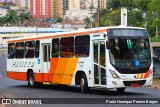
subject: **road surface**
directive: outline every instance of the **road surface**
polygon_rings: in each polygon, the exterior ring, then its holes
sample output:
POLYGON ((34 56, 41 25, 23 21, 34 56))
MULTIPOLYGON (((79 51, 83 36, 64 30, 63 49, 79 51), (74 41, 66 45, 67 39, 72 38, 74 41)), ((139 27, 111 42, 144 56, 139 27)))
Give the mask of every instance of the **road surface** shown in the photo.
MULTIPOLYGON (((31 88, 27 87, 27 82, 21 81, 17 81, 10 79, 6 77, 6 62, 5 57, 4 55, 0 55, 0 97, 7 98, 74 98, 72 99, 79 98, 83 98, 81 99, 90 98, 134 98, 160 98, 160 91, 142 87, 132 88, 127 88, 125 92, 126 93, 119 93, 115 91, 117 90, 104 90, 100 89, 95 90, 95 89, 86 94, 81 93, 78 87, 71 87, 63 86, 49 85, 36 88, 31 88)), ((129 105, 123 104, 58 104, 50 105, 52 104, 48 104, 44 105, 0 105, 0 107, 76 107, 101 107, 122 107, 126 106, 131 107, 135 107, 139 106, 146 107, 159 107, 160 105, 158 104, 154 105, 140 104, 141 105, 135 104, 127 104, 129 105)), ((96 103, 96 99, 93 99, 93 103, 96 103)))

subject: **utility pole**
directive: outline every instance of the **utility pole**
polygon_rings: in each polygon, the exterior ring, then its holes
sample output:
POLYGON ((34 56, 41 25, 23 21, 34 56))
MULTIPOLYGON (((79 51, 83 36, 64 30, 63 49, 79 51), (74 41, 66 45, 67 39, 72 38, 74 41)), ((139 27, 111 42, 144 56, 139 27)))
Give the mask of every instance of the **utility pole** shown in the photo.
POLYGON ((37 24, 37 17, 36 19, 36 35, 38 35, 38 31, 37 24))
POLYGON ((100 27, 100 1, 98 0, 98 4, 97 13, 97 27, 100 27))
POLYGON ((64 14, 63 12, 62 23, 62 29, 64 29, 64 21, 65 17, 64 19, 64 14))
POLYGON ((62 2, 63 7, 63 11, 62 24, 62 29, 64 29, 64 23, 65 15, 66 3, 65 4, 64 0, 63 1, 63 4, 62 2))
MULTIPOLYGON (((93 8, 94 10, 93 4, 93 0, 91 1, 90 12, 91 10, 90 22, 90 28, 94 27, 93 26, 92 24, 93 16, 93 8)), ((88 1, 88 3, 89 3, 89 2, 88 1)))

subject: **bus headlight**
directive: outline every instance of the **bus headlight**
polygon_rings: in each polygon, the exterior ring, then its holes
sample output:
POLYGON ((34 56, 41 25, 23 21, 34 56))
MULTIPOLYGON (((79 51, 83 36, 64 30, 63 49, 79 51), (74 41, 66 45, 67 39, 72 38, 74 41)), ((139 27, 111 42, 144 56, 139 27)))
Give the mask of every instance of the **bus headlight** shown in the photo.
POLYGON ((152 75, 153 77, 153 71, 152 69, 148 77, 149 79, 152 75))
POLYGON ((115 73, 116 72, 110 69, 109 70, 111 74, 114 79, 120 79, 120 77, 115 73))

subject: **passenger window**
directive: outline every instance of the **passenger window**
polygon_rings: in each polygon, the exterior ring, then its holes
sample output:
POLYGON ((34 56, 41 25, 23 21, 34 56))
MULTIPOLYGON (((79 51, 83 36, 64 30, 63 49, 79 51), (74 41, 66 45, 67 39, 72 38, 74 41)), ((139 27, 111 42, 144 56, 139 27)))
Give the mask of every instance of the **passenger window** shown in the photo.
POLYGON ((14 59, 15 51, 15 43, 12 43, 8 44, 8 59, 14 59))
POLYGON ((78 57, 88 57, 89 56, 90 42, 90 38, 87 34, 87 36, 79 36, 75 38, 75 56, 78 57))
POLYGON ((73 45, 74 47, 74 38, 72 37, 68 37, 70 38, 63 38, 60 40, 60 44, 61 50, 60 48, 61 52, 60 50, 60 56, 63 57, 73 57, 74 49, 73 45))
POLYGON ((29 42, 25 42, 25 58, 34 58, 34 52, 35 42, 33 41, 27 41, 29 42))
POLYGON ((53 39, 52 42, 52 57, 59 57, 59 39, 53 39))
POLYGON ((18 42, 20 43, 16 43, 16 49, 15 54, 15 58, 24 58, 24 42, 18 42))

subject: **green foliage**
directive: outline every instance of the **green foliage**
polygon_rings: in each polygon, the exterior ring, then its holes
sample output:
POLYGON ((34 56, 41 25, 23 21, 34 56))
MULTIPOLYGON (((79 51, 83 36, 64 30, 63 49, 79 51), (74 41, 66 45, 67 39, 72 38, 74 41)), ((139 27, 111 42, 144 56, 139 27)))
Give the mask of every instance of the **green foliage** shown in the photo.
POLYGON ((8 14, 7 12, 6 16, 2 17, 0 17, 0 26, 19 26, 21 23, 21 25, 26 23, 28 21, 32 21, 33 19, 30 14, 31 13, 22 13, 19 15, 16 14, 18 13, 14 10, 8 10, 8 14))
POLYGON ((62 17, 58 17, 57 20, 58 23, 62 22, 63 18, 62 20, 62 17))
POLYGON ((148 6, 151 1, 152 0, 136 0, 135 3, 135 4, 137 7, 138 8, 145 12, 148 11, 148 6))
MULTIPOLYGON (((158 27, 159 35, 160 37, 160 0, 109 0, 108 2, 108 6, 106 11, 102 10, 101 13, 100 26, 115 26, 120 25, 121 18, 120 17, 120 11, 121 7, 126 7, 128 10, 128 26, 143 27, 147 28, 147 29, 149 33, 150 37, 154 37, 156 33, 156 24, 158 27)), ((157 41, 157 38, 154 38, 152 39, 157 41)))
POLYGON ((111 7, 109 8, 115 9, 119 9, 117 8, 121 7, 120 0, 110 0, 110 5, 111 7))
POLYGON ((160 37, 154 37, 156 36, 150 38, 151 43, 152 42, 160 42, 160 37))
POLYGON ((145 21, 143 17, 143 11, 141 10, 133 10, 132 12, 128 12, 128 23, 129 21, 128 25, 131 26, 137 26, 138 27, 143 26, 144 23, 143 22, 145 21))
POLYGON ((21 23, 22 24, 26 22, 27 21, 32 21, 33 19, 30 14, 31 13, 21 13, 19 16, 19 20, 21 23))
POLYGON ((160 0, 151 0, 151 1, 148 6, 150 10, 151 11, 157 13, 155 12, 160 13, 160 0))
POLYGON ((11 26, 15 25, 18 21, 18 19, 17 12, 14 10, 9 10, 5 17, 6 18, 6 22, 11 26))

